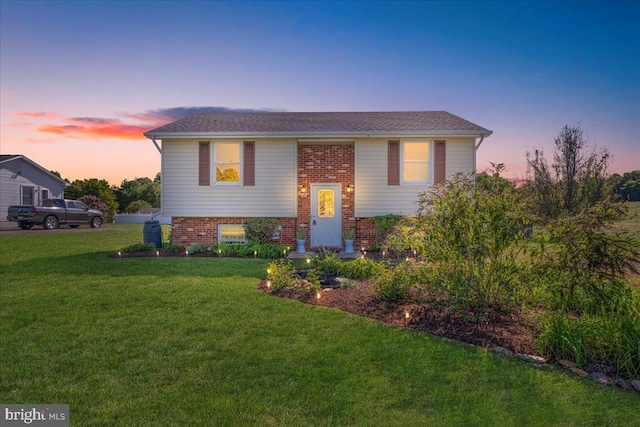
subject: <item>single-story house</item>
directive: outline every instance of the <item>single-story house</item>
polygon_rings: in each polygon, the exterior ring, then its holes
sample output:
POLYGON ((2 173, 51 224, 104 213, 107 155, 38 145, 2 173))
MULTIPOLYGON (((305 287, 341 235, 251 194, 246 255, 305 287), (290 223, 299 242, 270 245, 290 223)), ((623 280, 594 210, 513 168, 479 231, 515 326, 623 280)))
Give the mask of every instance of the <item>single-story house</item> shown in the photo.
POLYGON ((64 198, 64 188, 68 183, 64 180, 23 155, 0 155, 0 221, 6 221, 7 212, 9 205, 40 205, 42 201, 51 198, 64 198))
POLYGON ((371 218, 378 215, 415 213, 417 195, 457 173, 473 173, 476 167, 476 150, 491 131, 445 111, 421 112, 294 112, 210 113, 193 115, 146 132, 161 153, 163 215, 172 217, 172 235, 174 243, 188 245, 198 242, 234 241, 243 235, 242 224, 247 217, 277 217, 281 227, 279 235, 282 242, 294 245, 296 230, 305 230, 308 247, 342 247, 342 231, 355 230, 357 247, 373 244, 376 229, 371 218))

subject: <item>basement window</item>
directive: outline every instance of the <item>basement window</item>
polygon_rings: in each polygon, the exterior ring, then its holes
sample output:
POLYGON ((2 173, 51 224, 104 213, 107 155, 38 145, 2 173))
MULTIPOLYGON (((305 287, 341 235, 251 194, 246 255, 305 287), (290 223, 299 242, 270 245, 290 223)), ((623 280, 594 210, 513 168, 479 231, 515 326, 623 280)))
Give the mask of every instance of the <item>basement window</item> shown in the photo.
POLYGON ((218 227, 218 242, 235 243, 246 243, 245 230, 243 225, 233 224, 219 224, 218 227))

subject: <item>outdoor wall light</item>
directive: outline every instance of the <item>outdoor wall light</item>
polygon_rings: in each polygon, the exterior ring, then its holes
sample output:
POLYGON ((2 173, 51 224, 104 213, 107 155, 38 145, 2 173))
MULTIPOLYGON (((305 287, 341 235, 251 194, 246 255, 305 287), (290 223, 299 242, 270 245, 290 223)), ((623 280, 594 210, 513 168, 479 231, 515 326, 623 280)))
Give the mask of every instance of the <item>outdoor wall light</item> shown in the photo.
POLYGON ((347 194, 348 193, 353 193, 354 191, 354 185, 350 184, 346 187, 347 194))
POLYGON ((305 185, 301 185, 303 186, 300 186, 300 193, 302 194, 307 193, 307 189, 305 185))

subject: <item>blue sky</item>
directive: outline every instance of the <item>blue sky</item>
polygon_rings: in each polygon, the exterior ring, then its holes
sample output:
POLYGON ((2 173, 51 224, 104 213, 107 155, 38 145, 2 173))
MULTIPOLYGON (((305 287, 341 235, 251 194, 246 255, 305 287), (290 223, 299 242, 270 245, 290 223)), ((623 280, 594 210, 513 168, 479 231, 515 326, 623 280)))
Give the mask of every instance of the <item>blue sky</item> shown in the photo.
POLYGON ((591 142, 615 155, 612 170, 619 173, 640 167, 640 2, 478 2, 180 2, 72 1, 22 2, 0 1, 0 95, 1 153, 21 153, 68 179, 103 178, 118 186, 122 179, 155 175, 161 165, 155 146, 140 133, 172 119, 163 113, 185 107, 214 107, 308 111, 369 111, 446 110, 494 131, 478 152, 478 167, 483 170, 490 162, 507 164, 507 175, 521 177, 525 172, 525 152, 540 147, 551 157, 554 138, 565 124, 580 125, 591 142))

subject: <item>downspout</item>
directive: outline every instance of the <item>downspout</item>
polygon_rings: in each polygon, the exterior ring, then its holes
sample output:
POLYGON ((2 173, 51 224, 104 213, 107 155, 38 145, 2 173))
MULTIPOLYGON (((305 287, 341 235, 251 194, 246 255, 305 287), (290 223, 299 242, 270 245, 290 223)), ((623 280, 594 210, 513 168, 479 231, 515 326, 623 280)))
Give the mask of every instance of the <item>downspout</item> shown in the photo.
POLYGON ((162 154, 162 151, 159 145, 155 139, 155 137, 150 137, 150 138, 154 144, 159 153, 162 154))
MULTIPOLYGON (((160 154, 162 157, 162 151, 159 145, 155 139, 156 138, 152 136, 150 138, 154 144, 157 150, 160 154)), ((151 214, 151 221, 155 220, 156 217, 162 215, 163 213, 162 208, 161 206, 161 211, 155 214, 151 214)), ((162 191, 161 189, 161 193, 162 195, 162 191)))
MULTIPOLYGON (((481 139, 480 140, 475 146, 475 151, 477 151, 482 143, 485 137, 484 135, 481 135, 481 139)), ((155 144, 155 141, 154 142, 155 144)))

